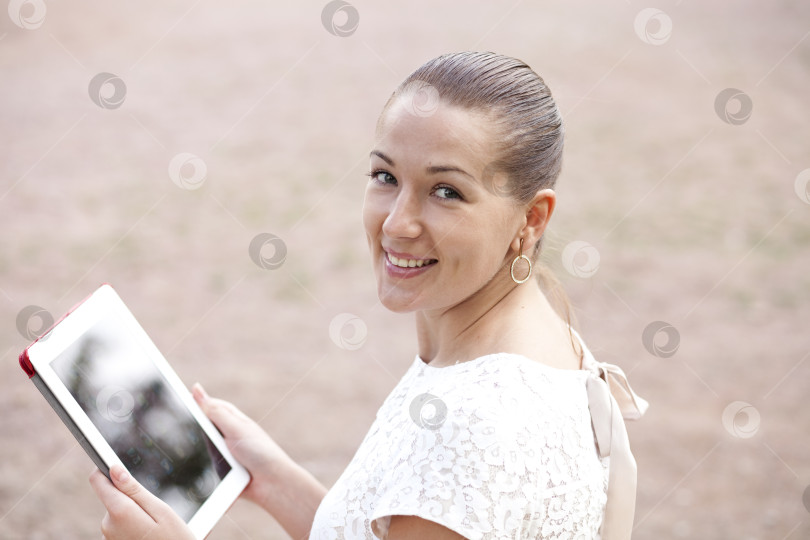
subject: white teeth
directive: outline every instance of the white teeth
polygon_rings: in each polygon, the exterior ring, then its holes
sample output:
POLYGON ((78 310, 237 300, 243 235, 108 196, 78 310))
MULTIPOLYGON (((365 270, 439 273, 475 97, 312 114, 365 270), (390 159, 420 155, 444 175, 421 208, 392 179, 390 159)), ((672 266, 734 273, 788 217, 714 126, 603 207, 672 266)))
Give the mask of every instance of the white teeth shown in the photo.
POLYGON ((401 259, 394 256, 389 253, 386 253, 389 261, 394 265, 399 267, 406 268, 421 267, 432 262, 432 260, 418 259, 401 259))

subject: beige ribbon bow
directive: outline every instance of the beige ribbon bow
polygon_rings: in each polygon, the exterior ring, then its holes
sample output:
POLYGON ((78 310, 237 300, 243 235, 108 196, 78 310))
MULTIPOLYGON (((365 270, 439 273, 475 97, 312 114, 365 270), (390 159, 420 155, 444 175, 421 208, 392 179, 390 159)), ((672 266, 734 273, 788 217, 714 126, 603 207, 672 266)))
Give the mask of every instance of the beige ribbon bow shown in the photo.
POLYGON ((590 353, 585 351, 582 367, 591 371, 586 386, 593 429, 599 455, 603 458, 610 456, 606 507, 600 532, 602 540, 622 540, 631 538, 635 506, 637 470, 635 460, 630 449, 628 437, 623 419, 639 419, 648 408, 648 403, 633 392, 622 369, 614 365, 596 361, 590 353))

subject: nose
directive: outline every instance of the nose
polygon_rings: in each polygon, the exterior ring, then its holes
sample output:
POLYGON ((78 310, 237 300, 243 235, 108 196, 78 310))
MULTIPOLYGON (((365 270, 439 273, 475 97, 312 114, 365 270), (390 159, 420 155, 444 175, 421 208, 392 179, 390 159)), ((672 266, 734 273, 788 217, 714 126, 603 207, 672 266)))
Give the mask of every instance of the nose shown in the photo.
POLYGON ((382 228, 385 235, 394 238, 416 238, 422 233, 421 216, 422 209, 417 197, 414 193, 406 189, 402 189, 397 194, 391 205, 388 215, 385 219, 382 228))

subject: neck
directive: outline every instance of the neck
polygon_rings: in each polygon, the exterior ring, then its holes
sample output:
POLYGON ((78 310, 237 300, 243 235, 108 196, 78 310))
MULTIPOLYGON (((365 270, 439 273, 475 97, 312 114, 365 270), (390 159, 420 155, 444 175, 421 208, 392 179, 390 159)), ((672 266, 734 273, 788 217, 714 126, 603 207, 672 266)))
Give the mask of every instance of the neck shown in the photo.
POLYGON ((519 336, 525 335, 526 326, 530 328, 533 320, 535 325, 542 313, 552 309, 534 279, 518 286, 508 278, 502 280, 497 277, 484 288, 455 306, 441 310, 417 312, 416 319, 420 358, 437 368, 496 352, 514 352, 519 336))

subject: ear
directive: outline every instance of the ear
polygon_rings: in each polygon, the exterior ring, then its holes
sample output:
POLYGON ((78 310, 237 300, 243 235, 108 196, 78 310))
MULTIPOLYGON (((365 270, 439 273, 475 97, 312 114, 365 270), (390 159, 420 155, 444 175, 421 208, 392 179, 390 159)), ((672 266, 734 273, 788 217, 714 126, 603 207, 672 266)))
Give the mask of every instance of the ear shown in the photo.
POLYGON ((556 204, 556 193, 551 189, 542 189, 537 192, 532 200, 528 205, 523 224, 512 243, 512 248, 517 252, 520 246, 520 239, 524 238, 524 247, 533 247, 540 239, 544 233, 554 211, 556 204))

